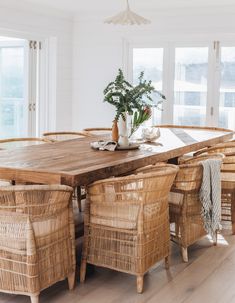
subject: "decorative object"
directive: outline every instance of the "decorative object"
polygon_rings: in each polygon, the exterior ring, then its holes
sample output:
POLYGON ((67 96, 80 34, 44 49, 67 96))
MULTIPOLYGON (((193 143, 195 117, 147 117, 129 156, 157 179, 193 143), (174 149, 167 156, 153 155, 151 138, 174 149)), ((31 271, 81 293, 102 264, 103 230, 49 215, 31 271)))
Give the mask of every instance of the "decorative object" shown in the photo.
POLYGON ((153 128, 143 128, 142 131, 142 137, 145 141, 149 142, 153 142, 154 141, 160 137, 160 129, 155 127, 151 127, 153 128))
POLYGON ((128 127, 127 114, 125 111, 121 116, 119 120, 118 126, 119 132, 119 137, 118 144, 123 147, 125 148, 129 146, 129 140, 128 127))
POLYGON ((117 146, 117 142, 113 141, 105 141, 101 140, 99 141, 91 142, 90 144, 91 148, 103 151, 115 151, 115 150, 117 146))
POLYGON ((121 12, 114 16, 105 20, 104 22, 109 24, 120 25, 135 25, 150 24, 151 22, 150 20, 146 19, 139 15, 131 11, 128 0, 126 0, 127 4, 127 6, 126 10, 121 12))
POLYGON ((91 148, 102 151, 112 151, 112 152, 116 150, 129 150, 138 149, 140 146, 140 144, 136 143, 131 143, 127 145, 123 145, 121 146, 116 143, 118 142, 112 141, 105 141, 101 140, 99 141, 91 142, 90 144, 91 148))
POLYGON ((109 103, 116 107, 116 115, 114 120, 119 122, 119 136, 122 138, 119 138, 119 144, 122 145, 122 144, 126 145, 128 144, 127 140, 139 127, 142 123, 146 121, 151 117, 152 113, 151 107, 155 106, 156 107, 166 99, 164 95, 154 89, 151 81, 144 80, 144 72, 141 72, 138 79, 139 81, 135 87, 126 80, 121 69, 120 68, 118 74, 115 81, 108 84, 104 91, 104 101, 109 103), (160 101, 154 103, 152 96, 153 91, 159 95, 161 99, 160 101), (127 120, 128 116, 132 116, 130 127, 127 120))
POLYGON ((112 129, 112 140, 116 142, 118 142, 119 137, 118 122, 116 119, 114 119, 112 129))

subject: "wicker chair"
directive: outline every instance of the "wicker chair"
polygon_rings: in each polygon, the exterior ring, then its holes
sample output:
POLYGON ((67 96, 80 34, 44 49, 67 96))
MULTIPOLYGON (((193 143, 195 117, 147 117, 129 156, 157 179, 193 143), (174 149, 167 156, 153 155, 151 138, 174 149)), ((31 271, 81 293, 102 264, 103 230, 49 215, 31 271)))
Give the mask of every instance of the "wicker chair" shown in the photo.
POLYGON ((228 142, 222 143, 215 145, 211 147, 205 148, 194 153, 194 156, 196 156, 200 155, 204 153, 224 153, 235 152, 235 143, 234 141, 230 141, 228 142))
POLYGON ((112 128, 106 128, 102 127, 104 128, 85 128, 83 131, 88 134, 93 136, 102 135, 111 135, 112 131, 112 128))
POLYGON ((88 197, 86 203, 85 216, 84 220, 85 226, 85 231, 81 266, 80 281, 84 283, 86 271, 86 264, 88 263, 135 275, 137 276, 137 293, 143 292, 143 278, 145 273, 158 261, 165 258, 166 266, 168 264, 170 237, 169 228, 168 194, 178 170, 177 166, 165 165, 159 172, 125 176, 127 177, 112 178, 96 182, 88 186, 88 197))
MULTIPOLYGON (((184 262, 188 262, 188 256, 187 247, 195 242, 206 234, 201 216, 201 203, 199 199, 199 194, 202 178, 202 171, 203 173, 202 165, 198 164, 192 164, 188 165, 179 165, 180 169, 175 179, 173 186, 169 195, 170 218, 171 226, 171 239, 181 246, 182 255, 184 262)), ((136 170, 136 172, 151 172, 158 170, 163 164, 156 163, 156 165, 152 165, 136 170)), ((219 154, 217 158, 221 159, 224 155, 219 154)))
POLYGON ((235 152, 230 152, 233 148, 233 146, 228 146, 226 145, 223 150, 223 145, 217 147, 209 148, 210 154, 204 153, 198 156, 192 158, 188 160, 184 163, 191 163, 201 161, 200 159, 208 157, 213 157, 217 154, 213 154, 213 152, 219 152, 224 154, 223 162, 221 170, 221 180, 222 184, 221 185, 222 189, 221 204, 221 209, 222 221, 227 222, 231 222, 232 226, 232 231, 235 235, 235 152))
MULTIPOLYGON (((43 137, 54 142, 61 141, 71 140, 73 139, 89 137, 90 136, 88 133, 82 132, 72 132, 66 131, 64 132, 48 132, 43 134, 43 137)), ((81 200, 85 198, 85 194, 84 190, 80 187, 76 187, 75 189, 74 187, 74 196, 75 196, 77 200, 78 206, 80 212, 82 211, 82 207, 81 200)))
POLYGON ((178 244, 181 248, 182 257, 184 262, 188 262, 188 246, 194 243, 206 234, 203 223, 203 220, 201 216, 201 203, 199 197, 199 193, 201 185, 203 174, 203 169, 201 164, 187 164, 178 166, 180 169, 177 175, 169 196, 170 214, 171 232, 171 236, 172 240, 178 244))
POLYGON ((70 187, 58 185, 47 186, 39 185, 33 186, 13 186, 0 189, 0 291, 8 293, 26 295, 31 297, 31 303, 39 303, 39 295, 42 290, 61 280, 68 278, 69 289, 74 288, 75 276, 75 251, 74 228, 71 200, 72 190, 70 187))
POLYGON ((63 141, 75 139, 80 138, 89 137, 89 134, 84 132, 72 132, 67 131, 63 132, 47 132, 43 134, 43 137, 50 140, 55 142, 58 141, 63 141))

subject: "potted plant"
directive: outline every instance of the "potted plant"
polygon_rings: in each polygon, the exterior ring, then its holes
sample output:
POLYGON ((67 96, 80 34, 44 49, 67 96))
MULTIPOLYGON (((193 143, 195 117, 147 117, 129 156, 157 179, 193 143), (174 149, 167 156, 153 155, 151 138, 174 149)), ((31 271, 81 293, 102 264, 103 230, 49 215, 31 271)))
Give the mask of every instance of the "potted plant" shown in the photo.
POLYGON ((159 104, 165 99, 166 99, 164 95, 157 91, 155 89, 152 85, 152 81, 148 81, 144 79, 144 72, 141 72, 138 80, 138 84, 134 86, 128 82, 125 78, 121 69, 119 69, 118 74, 115 80, 107 85, 104 91, 104 102, 107 102, 116 107, 116 114, 114 120, 114 125, 117 125, 117 122, 120 121, 119 126, 120 135, 119 142, 120 145, 125 145, 129 144, 128 138, 137 130, 142 123, 146 121, 151 117, 152 113, 152 107, 154 106, 158 107, 159 104), (161 100, 155 104, 152 98, 152 93, 155 91, 161 98, 161 100), (132 117, 131 125, 129 133, 128 132, 127 126, 127 115, 133 116, 132 117))

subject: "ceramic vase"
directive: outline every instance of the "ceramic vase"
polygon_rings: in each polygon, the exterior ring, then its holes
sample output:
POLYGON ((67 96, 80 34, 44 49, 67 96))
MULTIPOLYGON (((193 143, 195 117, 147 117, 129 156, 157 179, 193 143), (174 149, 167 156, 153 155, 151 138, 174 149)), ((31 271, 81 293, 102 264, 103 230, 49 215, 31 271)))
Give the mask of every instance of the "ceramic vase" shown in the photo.
POLYGON ((123 117, 121 116, 118 123, 119 134, 119 138, 118 143, 121 147, 129 147, 129 139, 128 128, 128 124, 127 113, 123 113, 123 117), (124 117, 125 119, 122 118, 124 117))

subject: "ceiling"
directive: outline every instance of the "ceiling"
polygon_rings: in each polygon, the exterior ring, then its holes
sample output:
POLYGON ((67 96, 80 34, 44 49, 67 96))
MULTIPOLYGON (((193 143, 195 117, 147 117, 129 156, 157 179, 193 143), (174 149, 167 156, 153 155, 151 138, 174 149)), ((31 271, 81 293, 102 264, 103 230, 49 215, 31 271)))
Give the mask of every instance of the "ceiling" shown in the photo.
MULTIPOLYGON (((70 13, 79 13, 85 11, 107 11, 116 13, 117 11, 125 8, 126 0, 27 0, 23 1, 31 4, 50 7, 50 8, 59 10, 70 13)), ((179 8, 196 8, 209 7, 213 8, 216 7, 235 6, 235 0, 163 0, 129 0, 131 8, 136 11, 139 12, 143 10, 147 11, 148 10, 170 9, 179 8)))

